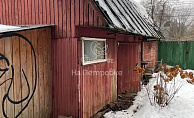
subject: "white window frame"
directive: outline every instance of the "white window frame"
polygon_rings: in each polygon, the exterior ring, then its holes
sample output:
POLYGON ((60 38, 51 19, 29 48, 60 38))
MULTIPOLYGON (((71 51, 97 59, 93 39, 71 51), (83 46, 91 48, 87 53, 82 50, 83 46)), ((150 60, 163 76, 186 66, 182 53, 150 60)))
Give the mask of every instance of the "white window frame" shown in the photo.
POLYGON ((81 37, 82 43, 82 50, 81 48, 82 52, 82 56, 81 60, 82 58, 81 62, 82 60, 82 65, 86 65, 98 63, 105 62, 107 62, 107 54, 106 56, 107 53, 105 49, 105 59, 101 59, 90 61, 86 61, 85 63, 84 56, 85 56, 84 51, 84 42, 85 40, 96 41, 104 41, 105 43, 105 47, 106 45, 106 39, 98 38, 93 38, 85 37, 81 37))

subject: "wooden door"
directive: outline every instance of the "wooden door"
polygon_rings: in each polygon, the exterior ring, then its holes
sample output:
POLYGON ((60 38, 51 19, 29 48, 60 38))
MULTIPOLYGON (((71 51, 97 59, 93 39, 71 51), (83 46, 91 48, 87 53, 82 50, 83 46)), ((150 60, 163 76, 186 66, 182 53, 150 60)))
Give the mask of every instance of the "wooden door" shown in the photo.
POLYGON ((120 94, 125 91, 130 92, 138 92, 140 89, 140 76, 133 71, 133 69, 136 65, 140 63, 140 51, 141 51, 140 47, 140 43, 120 43, 118 49, 118 83, 118 94, 120 94))

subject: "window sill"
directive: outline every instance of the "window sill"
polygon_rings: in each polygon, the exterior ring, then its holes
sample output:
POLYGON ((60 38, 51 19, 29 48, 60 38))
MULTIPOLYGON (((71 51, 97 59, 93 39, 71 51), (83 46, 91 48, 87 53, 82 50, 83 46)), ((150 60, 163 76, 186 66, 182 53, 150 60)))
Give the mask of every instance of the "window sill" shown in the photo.
POLYGON ((107 62, 107 59, 103 59, 99 60, 91 61, 83 62, 82 65, 84 66, 85 65, 94 64, 98 63, 107 62))

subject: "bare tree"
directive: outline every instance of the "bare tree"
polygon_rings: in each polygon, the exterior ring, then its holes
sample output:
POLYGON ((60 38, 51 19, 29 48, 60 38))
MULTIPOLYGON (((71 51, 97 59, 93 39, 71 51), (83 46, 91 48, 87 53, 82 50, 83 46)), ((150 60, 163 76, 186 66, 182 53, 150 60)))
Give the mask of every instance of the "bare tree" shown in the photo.
POLYGON ((183 40, 190 35, 189 32, 191 32, 189 27, 192 26, 194 26, 193 24, 193 20, 192 19, 191 14, 193 10, 188 9, 188 6, 183 6, 185 5, 179 6, 181 5, 181 2, 178 0, 142 0, 141 3, 146 9, 148 13, 156 24, 157 24, 163 33, 167 41, 168 40, 183 40), (177 4, 179 3, 180 5, 178 6, 174 5, 172 5, 176 3, 177 4))
POLYGON ((141 3, 146 9, 148 13, 156 24, 160 27, 164 25, 168 20, 168 18, 171 14, 172 9, 171 8, 169 4, 169 0, 142 0, 141 3))

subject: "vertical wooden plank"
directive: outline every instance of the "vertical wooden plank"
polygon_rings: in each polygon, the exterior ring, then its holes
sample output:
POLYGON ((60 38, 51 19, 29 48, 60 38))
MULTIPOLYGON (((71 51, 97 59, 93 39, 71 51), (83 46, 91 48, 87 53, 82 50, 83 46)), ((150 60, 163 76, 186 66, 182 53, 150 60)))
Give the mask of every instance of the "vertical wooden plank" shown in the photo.
MULTIPOLYGON (((78 117, 78 112, 79 108, 78 103, 79 99, 78 101, 78 75, 74 75, 74 87, 75 85, 74 90, 73 94, 74 92, 74 98, 73 96, 75 105, 74 107, 75 111, 74 115, 75 113, 75 117, 78 117)), ((78 38, 76 38, 72 41, 75 41, 73 42, 74 46, 74 58, 73 56, 74 60, 74 63, 73 70, 79 70, 77 68, 78 64, 78 60, 77 53, 78 55, 77 46, 78 38)))
MULTIPOLYGON (((62 68, 62 73, 61 77, 62 75, 61 85, 62 89, 61 87, 62 91, 67 90, 66 87, 66 82, 65 84, 66 79, 63 78, 66 78, 66 70, 67 66, 65 64, 66 60, 65 56, 66 58, 66 48, 65 43, 66 45, 66 41, 64 38, 61 42, 62 46, 61 48, 62 58, 61 62, 62 68)), ((66 93, 64 92, 61 93, 62 101, 64 100, 64 97, 66 93)), ((63 114, 64 112, 64 111, 66 107, 67 106, 62 105, 61 109, 63 110, 63 114)))
MULTIPOLYGON (((32 24, 32 8, 33 10, 32 5, 32 2, 35 0, 27 0, 27 4, 28 14, 28 24, 32 24)), ((35 11, 33 11, 33 12, 34 12, 35 11)))
MULTIPOLYGON (((103 80, 103 76, 99 75, 96 75, 98 79, 98 88, 99 86, 98 91, 98 101, 97 99, 98 103, 97 102, 98 105, 97 110, 101 109, 103 102, 103 92, 102 94, 103 90, 103 82, 102 84, 103 80)), ((102 65, 100 64, 98 64, 97 67, 97 71, 101 70, 102 65)))
POLYGON ((75 15, 74 13, 75 17, 74 15, 75 19, 75 26, 79 26, 80 24, 80 0, 74 0, 75 4, 75 15))
MULTIPOLYGON (((93 109, 96 110, 97 110, 98 103, 96 102, 98 101, 97 98, 98 100, 97 94, 98 90, 97 92, 98 85, 97 87, 98 84, 97 83, 98 79, 97 79, 96 75, 93 75, 93 83, 94 87, 93 96, 94 100, 93 98, 93 109)), ((93 65, 93 69, 91 70, 96 71, 96 65, 93 65)))
POLYGON ((45 33, 45 29, 39 29, 38 32, 38 61, 39 65, 38 63, 39 72, 38 77, 39 75, 39 92, 40 90, 39 96, 40 94, 39 98, 40 102, 39 104, 40 108, 40 118, 43 118, 45 114, 45 110, 44 95, 45 97, 44 88, 44 80, 45 82, 44 77, 44 63, 43 65, 44 61, 44 56, 46 56, 41 53, 43 53, 45 44, 42 39, 46 38, 45 37, 43 34, 45 33))
POLYGON ((91 3, 87 3, 89 4, 88 8, 89 14, 89 26, 92 26, 94 21, 94 17, 93 10, 91 6, 91 3))
MULTIPOLYGON (((35 82, 34 83, 35 79, 35 73, 34 75, 35 70, 34 61, 34 56, 32 52, 31 46, 27 43, 26 44, 26 64, 27 68, 30 68, 26 70, 27 77, 29 82, 30 90, 31 91, 30 93, 31 95, 34 88, 35 82)), ((34 95, 28 106, 28 118, 34 118, 34 95)), ((26 36, 27 39, 31 42, 33 42, 31 41, 37 38, 35 37, 34 39, 35 30, 29 30, 26 32, 28 32, 26 36)), ((37 91, 36 89, 35 94, 37 91)))
MULTIPOLYGON (((26 41, 22 38, 20 38, 20 65, 21 63, 20 68, 21 72, 20 70, 21 84, 21 94, 22 94, 21 98, 24 99, 28 94, 28 88, 27 83, 25 79, 25 75, 24 77, 23 73, 24 72, 26 75, 26 76, 28 75, 27 71, 27 67, 26 63, 27 61, 26 46, 26 41), (22 69, 23 71, 22 73, 22 69)), ((28 107, 22 112, 21 117, 24 118, 28 117, 28 107)), ((22 107, 23 109, 27 103, 27 101, 25 101, 21 103, 22 107)), ((26 31, 22 31, 22 32, 19 33, 26 36, 28 35, 26 31)), ((31 78, 27 78, 27 82, 28 80, 30 83, 31 78)), ((31 68, 28 68, 28 70, 31 70, 31 68)))
MULTIPOLYGON (((21 25, 24 24, 25 24, 25 15, 27 14, 24 14, 28 11, 25 11, 25 0, 22 0, 20 1, 21 5, 21 25)), ((27 18, 26 17, 26 19, 27 19, 27 18)))
MULTIPOLYGON (((33 37, 32 44, 34 48, 36 55, 37 69, 37 81, 36 90, 34 94, 34 118, 40 118, 40 105, 39 107, 40 101, 40 92, 39 88, 40 90, 39 85, 40 80, 39 79, 39 74, 38 76, 39 72, 39 65, 38 67, 39 63, 39 60, 38 62, 39 57, 38 52, 39 51, 38 46, 38 38, 41 38, 38 36, 38 32, 40 31, 36 30, 35 30, 33 34, 33 37)), ((34 70, 33 72, 33 76, 35 74, 34 70)))
POLYGON ((66 38, 67 36, 67 4, 66 0, 63 0, 62 2, 62 6, 63 12, 62 10, 63 14, 63 38, 66 38))
POLYGON ((43 67, 44 65, 44 90, 45 94, 44 99, 45 110, 45 114, 44 117, 49 118, 49 108, 50 110, 49 102, 53 103, 50 101, 49 100, 49 96, 50 98, 49 94, 51 94, 49 90, 48 92, 50 86, 49 85, 49 81, 51 80, 48 80, 53 78, 51 78, 47 75, 51 72, 49 71, 50 69, 48 67, 49 63, 49 59, 48 61, 50 54, 48 51, 48 48, 50 48, 49 44, 51 44, 49 39, 51 39, 49 36, 47 29, 46 27, 44 34, 43 33, 44 37, 43 39, 42 39, 44 43, 43 43, 44 45, 42 54, 44 55, 43 59, 44 63, 43 67))
POLYGON ((22 3, 21 2, 23 1, 19 0, 18 1, 18 22, 20 23, 17 23, 21 25, 22 23, 22 4, 21 6, 22 3))
POLYGON ((55 99, 56 103, 56 108, 55 106, 56 110, 55 108, 56 114, 57 117, 59 113, 59 109, 60 105, 58 105, 59 93, 60 91, 58 89, 58 50, 61 48, 58 48, 58 40, 56 40, 56 44, 55 44, 57 48, 56 48, 55 52, 56 56, 55 61, 56 59, 55 66, 55 80, 54 78, 55 84, 55 93, 56 91, 55 97, 56 95, 55 99))
POLYGON ((84 26, 88 26, 89 24, 89 20, 88 22, 89 18, 89 15, 88 2, 87 0, 84 0, 84 26))
POLYGON ((13 1, 9 0, 8 3, 9 16, 9 25, 13 24, 12 21, 13 20, 12 17, 12 8, 13 10, 12 6, 12 2, 13 1))
POLYGON ((40 17, 39 8, 42 6, 39 5, 39 1, 41 0, 35 0, 35 15, 36 21, 35 19, 35 24, 40 24, 40 17))
POLYGON ((52 52, 51 47, 51 29, 49 28, 47 28, 46 32, 45 36, 46 34, 46 38, 44 39, 47 45, 46 47, 47 49, 47 64, 44 68, 45 71, 46 69, 45 75, 46 75, 45 77, 46 81, 45 86, 46 84, 45 93, 45 103, 46 115, 47 113, 46 117, 48 118, 52 118, 52 69, 51 60, 52 62, 51 57, 51 50, 52 52))
MULTIPOLYGON (((0 0, 0 15, 3 16, 3 6, 2 8, 3 5, 2 0, 0 0)), ((3 24, 3 17, 0 17, 0 23, 3 24)))
POLYGON ((124 92, 126 89, 128 93, 129 91, 130 93, 130 88, 132 88, 131 81, 133 78, 131 69, 132 67, 133 61, 133 55, 134 57, 133 52, 133 48, 132 46, 134 45, 130 44, 124 44, 121 46, 124 46, 124 51, 125 51, 122 56, 123 56, 126 55, 124 62, 123 60, 122 66, 121 64, 122 68, 125 68, 125 71, 123 71, 122 79, 123 77, 122 85, 123 85, 121 89, 123 90, 120 92, 124 92), (131 54, 132 59, 131 57, 130 59, 128 54, 127 56, 126 54, 128 53, 131 54), (126 65, 123 64, 126 63, 126 65))
POLYGON ((75 38, 75 1, 73 0, 71 0, 71 5, 70 3, 71 7, 71 31, 72 35, 71 33, 71 38, 75 38))
MULTIPOLYGON (((134 64, 132 65, 132 69, 134 67, 137 62, 138 64, 138 56, 137 58, 138 54, 137 51, 138 53, 138 44, 134 44, 134 64)), ((133 82, 133 92, 136 92, 137 90, 137 80, 138 78, 136 73, 134 73, 133 69, 132 71, 134 74, 134 79, 132 80, 133 82)))
POLYGON ((16 19, 15 24, 19 24, 19 15, 18 11, 19 13, 18 6, 18 0, 14 0, 15 8, 15 21, 16 19))
POLYGON ((59 24, 57 25, 59 25, 58 29, 59 33, 59 37, 62 37, 63 35, 63 14, 62 1, 58 0, 58 18, 59 22, 58 20, 59 24))
POLYGON ((57 94, 56 89, 57 85, 56 87, 56 68, 55 70, 56 66, 56 60, 55 62, 56 57, 56 53, 55 53, 57 48, 56 47, 56 40, 51 40, 52 42, 52 70, 53 74, 52 74, 53 88, 53 92, 52 90, 53 94, 52 92, 53 96, 53 117, 57 117, 57 113, 56 110, 57 112, 56 107, 57 107, 56 104, 57 104, 56 95, 57 94))
POLYGON ((46 2, 46 8, 47 6, 46 14, 47 18, 45 19, 47 19, 46 23, 49 24, 51 24, 51 17, 50 4, 50 0, 45 0, 46 2))
MULTIPOLYGON (((135 62, 134 59, 135 59, 134 56, 134 45, 132 44, 131 43, 129 47, 131 48, 127 50, 130 51, 131 51, 132 59, 131 57, 129 61, 130 63, 130 70, 131 78, 129 79, 129 83, 130 87, 129 85, 128 89, 131 93, 132 91, 133 93, 133 85, 134 87, 133 82, 134 78, 135 80, 134 75, 131 69, 135 62)), ((129 55, 128 56, 129 58, 129 55)))
MULTIPOLYGON (((51 18, 51 24, 55 24, 55 16, 54 18, 55 14, 54 1, 55 0, 50 0, 50 11, 51 15, 50 20, 51 18)), ((63 0, 63 1, 64 1, 65 0, 63 0)))
POLYGON ((11 11, 12 9, 11 15, 12 13, 12 24, 16 24, 16 21, 15 8, 16 7, 15 2, 17 0, 11 0, 11 9, 12 7, 11 11))
MULTIPOLYGON (((105 81, 104 85, 105 87, 105 93, 104 97, 105 95, 105 100, 104 100, 107 105, 107 103, 108 101, 111 96, 110 92, 111 94, 111 91, 110 87, 111 89, 111 84, 112 76, 113 75, 110 74, 106 75, 104 79, 105 81)), ((104 72, 109 71, 109 69, 113 68, 111 67, 111 63, 108 61, 104 68, 104 72)), ((108 47, 107 52, 108 54, 108 55, 107 55, 108 57, 106 58, 111 59, 113 59, 109 56, 108 56, 109 55, 112 55, 110 54, 109 53, 111 53, 109 52, 113 50, 111 50, 112 48, 113 47, 108 47)), ((108 39, 107 41, 106 39, 106 45, 110 44, 109 43, 108 39)))
MULTIPOLYGON (((74 115, 77 116, 78 107, 77 109, 78 106, 77 105, 78 102, 76 102, 77 100, 77 76, 74 74, 75 75, 71 74, 72 78, 72 83, 73 89, 71 89, 71 93, 74 93, 72 95, 72 99, 71 103, 73 103, 72 109, 76 109, 74 110, 72 110, 72 114, 76 114, 74 115)), ((77 57, 77 50, 76 52, 77 47, 76 49, 77 45, 77 39, 76 38, 72 38, 71 40, 72 46, 72 58, 71 56, 72 60, 72 69, 70 69, 70 73, 72 70, 77 70, 77 60, 76 55, 77 57)))
MULTIPOLYGON (((21 74, 20 65, 20 38, 18 37, 14 37, 12 38, 13 40, 13 59, 14 75, 14 95, 15 101, 17 101, 21 100, 21 81, 20 72, 21 74)), ((15 104, 15 115, 17 115, 21 110, 21 104, 17 104, 16 106, 15 104)), ((21 114, 20 116, 17 118, 21 118, 21 114)))
MULTIPOLYGON (((83 71, 83 118, 89 117, 88 116, 88 114, 87 114, 89 111, 88 106, 89 108, 88 103, 88 97, 87 90, 88 84, 88 80, 86 71, 83 71)), ((88 68, 84 67, 85 70, 88 70, 86 69, 88 68)))
POLYGON ((28 6, 28 0, 24 0, 23 5, 24 6, 22 6, 24 11, 23 16, 22 14, 24 21, 23 19, 23 24, 29 24, 29 13, 28 8, 30 8, 30 6, 28 6))
POLYGON ((67 8, 66 6, 67 14, 67 29, 66 33, 67 31, 67 36, 68 38, 71 37, 71 29, 72 31, 71 26, 71 0, 66 0, 67 8))
MULTIPOLYGON (((64 44, 66 48, 65 49, 65 63, 67 66, 65 68, 65 72, 66 78, 70 77, 68 76, 68 72, 69 62, 68 64, 69 60, 69 57, 68 59, 69 53, 69 41, 67 37, 65 40, 64 38, 65 42, 64 44)), ((64 94, 70 95, 69 94, 69 88, 68 90, 69 86, 68 82, 69 84, 69 79, 66 79, 65 82, 65 86, 66 84, 65 89, 66 90, 68 91, 64 94)), ((68 107, 67 107, 69 104, 69 100, 68 102, 69 97, 68 95, 67 99, 64 100, 68 101, 67 106, 65 106, 64 110, 66 111, 65 114, 67 111, 68 107)), ((63 97, 66 95, 62 94, 65 95, 63 97)))
POLYGON ((79 12, 80 18, 80 26, 83 26, 84 24, 84 0, 80 0, 80 14, 79 12))
POLYGON ((42 0, 38 0, 39 2, 38 1, 39 6, 38 11, 39 9, 39 23, 42 24, 43 24, 43 5, 42 0))
POLYGON ((58 4, 58 0, 54 0, 54 7, 55 11, 54 12, 54 16, 52 17, 55 17, 54 23, 56 24, 55 29, 55 37, 56 39, 59 35, 59 13, 58 9, 59 11, 58 4))
MULTIPOLYGON (((0 39, 0 53, 4 55, 5 53, 5 48, 4 39, 0 39)), ((0 96, 4 96, 6 93, 6 84, 4 84, 0 86, 0 96)), ((6 67, 5 65, 5 61, 1 60, 0 61, 0 68, 2 69, 6 67)), ((2 78, 1 76, 0 83, 1 83, 5 81, 6 79, 4 75, 2 78)), ((0 117, 3 118, 4 117, 2 112, 0 112, 0 117)), ((2 104, 3 98, 4 97, 0 97, 0 100, 2 104)), ((4 107, 6 111, 6 102, 5 104, 5 107, 4 107)), ((2 107, 0 107, 0 111, 2 111, 2 107)))
MULTIPOLYGON (((104 93, 104 76, 101 76, 99 73, 99 78, 101 78, 101 84, 100 82, 101 86, 101 94, 100 92, 101 96, 101 107, 104 106, 104 101, 105 103, 104 98, 105 96, 104 95, 105 91, 104 93)), ((102 71, 100 70, 104 68, 104 65, 102 64, 100 64, 100 67, 98 71, 102 71)), ((90 115, 92 115, 91 113, 90 115)))
POLYGON ((137 44, 133 44, 133 61, 132 68, 131 69, 133 70, 131 70, 133 74, 132 84, 133 88, 132 87, 132 92, 136 92, 136 76, 137 76, 135 72, 134 73, 133 68, 136 64, 137 62, 138 64, 137 60, 138 60, 136 55, 137 53, 136 54, 137 50, 137 44))
MULTIPOLYGON (((142 55, 141 50, 141 44, 142 44, 141 42, 138 46, 138 62, 140 66, 141 64, 141 53, 142 55)), ((141 91, 141 75, 138 75, 138 91, 141 91)))
POLYGON ((3 13, 2 12, 3 16, 2 14, 3 18, 2 16, 3 20, 3 24, 6 24, 6 11, 5 4, 5 0, 2 0, 2 7, 1 5, 2 9, 3 13))
POLYGON ((42 24, 48 24, 47 21, 47 7, 46 0, 42 0, 42 4, 43 14, 43 20, 42 24))
MULTIPOLYGON (((89 83, 91 84, 88 84, 93 86, 90 86, 90 90, 89 99, 92 100, 93 100, 93 88, 94 90, 93 85, 94 87, 93 83, 93 79, 91 78, 93 78, 93 74, 89 76, 91 77, 87 78, 89 79, 89 83)), ((89 101, 90 105, 90 116, 92 116, 94 112, 93 109, 93 102, 91 101, 89 101)), ((92 69, 92 65, 91 64, 89 70, 94 71, 92 69)))
POLYGON ((81 60, 80 61, 81 57, 81 51, 78 51, 79 50, 81 50, 81 41, 78 41, 77 44, 78 47, 77 47, 77 55, 78 53, 77 57, 79 61, 77 62, 79 63, 77 69, 79 73, 80 71, 80 76, 78 76, 78 96, 79 106, 78 104, 79 110, 78 117, 81 118, 83 117, 82 112, 83 114, 83 86, 82 88, 83 84, 83 75, 82 71, 81 60))
MULTIPOLYGON (((9 61, 12 66, 12 54, 13 56, 12 49, 12 41, 11 37, 7 37, 9 38, 5 38, 5 56, 9 61)), ((14 104, 13 104, 8 101, 7 104, 7 113, 8 117, 13 118, 14 116, 14 104)), ((14 89, 12 85, 9 92, 9 96, 13 101, 14 99, 14 89)), ((12 71, 10 67, 8 72, 6 72, 6 79, 11 78, 12 78, 12 71)), ((9 82, 6 82, 6 91, 7 91, 11 81, 7 81, 9 82)))
POLYGON ((5 0, 5 7, 6 11, 5 9, 6 13, 5 11, 6 15, 6 24, 9 25, 10 24, 9 21, 10 21, 9 14, 9 1, 5 0))
POLYGON ((70 72, 69 69, 70 67, 71 69, 71 45, 70 41, 72 41, 68 38, 66 39, 67 41, 67 46, 66 44, 67 48, 67 53, 66 57, 67 55, 67 60, 66 60, 68 64, 67 65, 67 70, 66 75, 67 73, 67 78, 70 78, 68 79, 67 80, 67 84, 66 82, 67 86, 67 93, 68 97, 67 99, 68 103, 67 101, 66 111, 65 113, 69 113, 71 109, 71 96, 70 97, 71 94, 70 89, 71 81, 72 77, 71 79, 71 73, 68 72, 70 72), (67 106, 70 106, 69 109, 67 106))
POLYGON ((54 62, 53 74, 54 76, 53 77, 54 87, 53 85, 54 89, 53 94, 54 94, 54 98, 53 98, 55 102, 55 107, 54 112, 55 110, 55 116, 53 117, 57 117, 58 113, 58 107, 59 109, 58 100, 58 85, 57 80, 58 82, 57 73, 58 75, 57 70, 57 68, 58 64, 57 66, 58 60, 57 62, 58 57, 57 53, 58 49, 58 44, 57 46, 58 42, 57 41, 59 40, 53 40, 53 43, 55 44, 53 44, 55 48, 54 53, 54 57, 53 62, 54 60, 53 64, 54 62))
MULTIPOLYGON (((61 58, 61 39, 58 39, 57 44, 58 49, 57 54, 57 85, 58 95, 57 99, 58 103, 62 103, 61 93, 62 95, 61 86, 61 62, 60 64, 61 58)), ((61 105, 62 104, 58 105, 58 114, 61 114, 63 112, 61 108, 63 106, 61 105)))
POLYGON ((35 24, 36 22, 36 9, 35 11, 36 7, 35 9, 36 3, 35 5, 35 0, 31 0, 32 2, 32 7, 31 11, 32 15, 32 24, 35 24))

